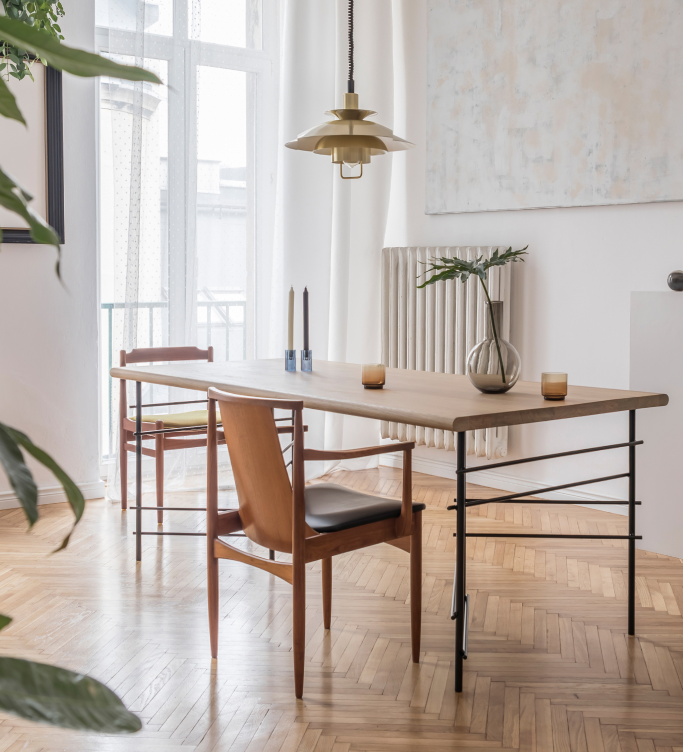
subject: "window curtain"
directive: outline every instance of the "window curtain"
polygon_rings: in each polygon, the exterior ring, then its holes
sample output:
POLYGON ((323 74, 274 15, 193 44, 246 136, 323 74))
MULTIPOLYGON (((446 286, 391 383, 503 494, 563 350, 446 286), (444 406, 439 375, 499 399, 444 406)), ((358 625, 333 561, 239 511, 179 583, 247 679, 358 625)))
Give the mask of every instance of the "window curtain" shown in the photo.
MULTIPOLYGON (((269 323, 268 355, 281 358, 285 345, 286 295, 291 285, 296 291, 295 348, 302 349, 302 291, 307 286, 310 298, 310 338, 314 371, 316 360, 380 362, 380 260, 388 214, 393 156, 374 157, 360 181, 341 180, 338 167, 325 157, 286 149, 283 144, 326 118, 325 111, 341 106, 348 75, 347 0, 282 0, 282 51, 280 88, 279 157, 277 181, 276 216, 269 312, 263 311, 269 323)), ((377 122, 394 127, 393 16, 401 14, 401 5, 390 0, 357 0, 355 7, 355 88, 362 108, 377 110, 377 122)), ((375 421, 307 411, 308 445, 330 449, 379 444, 379 424, 375 421)), ((376 458, 348 461, 346 468, 359 469, 376 466, 376 458)), ((331 468, 311 462, 309 478, 331 468)))
MULTIPOLYGON (((118 307, 103 312, 103 331, 110 326, 112 362, 118 364, 118 350, 160 345, 208 344, 204 294, 206 273, 225 264, 224 253, 207 254, 198 199, 205 200, 214 170, 221 174, 221 192, 246 180, 247 223, 244 233, 253 240, 243 324, 248 333, 243 356, 282 358, 286 340, 287 294, 291 285, 296 291, 295 348, 302 348, 302 292, 307 286, 310 296, 311 347, 315 361, 379 362, 380 355, 380 257, 387 221, 393 162, 402 155, 375 157, 359 181, 343 181, 328 158, 286 149, 283 144, 327 117, 324 112, 341 105, 348 69, 347 0, 278 0, 161 0, 156 5, 136 0, 100 0, 97 24, 105 40, 104 51, 116 58, 156 70, 168 88, 103 80, 101 116, 101 184, 102 301, 118 307), (202 65, 217 49, 199 44, 216 7, 245 6, 247 19, 263 14, 263 30, 270 24, 269 61, 262 54, 249 58, 247 39, 243 56, 234 51, 235 40, 228 40, 227 65, 262 71, 257 83, 250 72, 246 90, 256 91, 249 110, 259 112, 253 127, 253 162, 243 170, 201 157, 202 123, 195 99, 208 75, 202 65)), ((361 107, 377 111, 378 122, 394 127, 394 34, 400 26, 401 3, 396 0, 356 0, 355 79, 361 107)), ((308 446, 336 448, 371 445, 379 442, 378 422, 307 411, 308 446)), ((165 453, 165 491, 199 489, 205 487, 205 451, 188 450, 165 453)), ((103 377, 103 394, 110 388, 111 428, 106 437, 116 462, 111 465, 108 492, 113 501, 120 498, 117 426, 117 385, 108 385, 103 377)), ((144 385, 143 401, 159 402, 198 398, 199 394, 144 385)), ((145 491, 153 491, 154 471, 143 464, 145 491)), ((221 485, 231 487, 228 461, 223 453, 221 485)), ((350 461, 347 466, 356 469, 377 465, 373 458, 350 461)), ((129 498, 133 498, 134 455, 129 454, 129 498)), ((309 478, 331 468, 311 462, 309 478)), ((215 359, 236 359, 225 348, 215 359)), ((103 351, 103 375, 109 370, 103 351)))
MULTIPOLYGON (((97 35, 102 51, 117 60, 154 70, 165 86, 102 79, 100 94, 100 211, 102 331, 102 384, 105 457, 109 457, 108 497, 117 502, 121 497, 119 442, 119 384, 108 379, 109 365, 119 365, 119 351, 147 347, 197 345, 203 349, 214 346, 214 361, 253 358, 254 258, 265 228, 272 239, 272 227, 257 224, 257 204, 266 218, 273 209, 268 207, 268 176, 258 175, 255 155, 259 147, 264 158, 277 136, 277 9, 276 0, 162 0, 152 3, 141 0, 100 0, 97 5, 97 35), (275 23, 261 24, 264 8, 275 23)), ((206 449, 164 452, 165 492, 203 490, 206 482, 206 449)), ((143 404, 201 399, 201 393, 143 384, 143 404)), ((144 491, 154 492, 154 459, 143 458, 144 491)), ((226 450, 220 448, 221 488, 232 488, 226 450)), ((146 408, 142 415, 195 410, 204 405, 146 408)), ((128 453, 128 497, 134 498, 135 456, 128 453)), ((128 384, 127 404, 135 404, 134 384, 128 384)))

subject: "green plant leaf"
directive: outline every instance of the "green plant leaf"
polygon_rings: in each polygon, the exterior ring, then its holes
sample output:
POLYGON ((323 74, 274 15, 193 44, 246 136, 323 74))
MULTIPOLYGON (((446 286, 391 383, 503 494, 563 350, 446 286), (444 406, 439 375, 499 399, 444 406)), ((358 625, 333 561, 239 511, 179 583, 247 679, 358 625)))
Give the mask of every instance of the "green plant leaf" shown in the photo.
POLYGON ((9 428, 0 422, 0 461, 20 502, 31 527, 38 520, 37 497, 37 487, 30 471, 24 460, 20 449, 9 428))
POLYGON ((431 265, 423 274, 439 272, 417 287, 419 289, 438 282, 459 278, 463 284, 474 274, 480 278, 483 284, 486 280, 488 269, 495 266, 503 266, 507 263, 523 261, 522 255, 527 255, 526 251, 527 247, 513 252, 510 246, 502 255, 497 248, 488 260, 481 256, 471 261, 466 261, 456 258, 435 258, 423 263, 430 263, 431 265))
POLYGON ((90 52, 66 46, 47 33, 20 21, 4 16, 0 16, 0 37, 6 42, 27 50, 38 56, 53 68, 66 71, 74 75, 86 77, 105 75, 132 81, 147 81, 153 83, 161 83, 160 79, 153 73, 138 67, 121 65, 113 61, 90 52))
POLYGON ((104 733, 132 733, 141 729, 141 720, 127 710, 118 696, 101 683, 87 676, 54 666, 15 658, 0 657, 0 709, 29 720, 77 730, 86 730, 104 733))
POLYGON ((14 96, 7 85, 4 79, 0 76, 0 116, 16 120, 26 125, 25 120, 17 104, 14 96))
POLYGON ((36 213, 28 205, 33 197, 26 191, 10 176, 0 168, 0 205, 22 217, 29 224, 30 234, 36 243, 53 245, 57 250, 58 254, 57 267, 57 275, 60 276, 59 267, 59 257, 60 251, 59 238, 53 229, 36 213))
POLYGON ((4 425, 5 431, 13 438, 16 443, 30 454, 39 462, 53 473, 62 486, 74 514, 75 519, 72 528, 55 552, 61 550, 67 546, 73 530, 80 520, 85 509, 85 501, 81 492, 73 481, 51 456, 37 446, 24 433, 4 425))
POLYGON ((5 615, 0 614, 0 630, 4 629, 7 626, 12 622, 12 618, 5 615))

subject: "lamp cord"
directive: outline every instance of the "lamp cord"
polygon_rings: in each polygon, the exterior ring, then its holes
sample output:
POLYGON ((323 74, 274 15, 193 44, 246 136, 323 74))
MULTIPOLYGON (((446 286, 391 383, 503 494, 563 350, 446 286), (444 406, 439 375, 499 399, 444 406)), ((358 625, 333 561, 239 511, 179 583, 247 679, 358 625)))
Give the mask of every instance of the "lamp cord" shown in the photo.
POLYGON ((348 93, 354 93, 354 8, 354 0, 349 0, 348 9, 348 30, 349 50, 348 54, 349 62, 348 85, 348 93))

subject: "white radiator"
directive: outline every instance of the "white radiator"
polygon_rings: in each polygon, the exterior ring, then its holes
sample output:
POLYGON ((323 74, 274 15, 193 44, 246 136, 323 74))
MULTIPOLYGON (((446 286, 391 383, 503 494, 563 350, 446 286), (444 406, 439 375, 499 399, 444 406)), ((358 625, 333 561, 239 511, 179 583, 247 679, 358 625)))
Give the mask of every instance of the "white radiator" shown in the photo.
MULTIPOLYGON (((438 283, 419 290, 417 277, 428 267, 423 263, 434 257, 455 257, 470 260, 493 253, 498 247, 396 247, 383 249, 381 278, 382 298, 382 361, 385 366, 445 373, 465 374, 467 353, 485 336, 485 296, 478 278, 473 276, 464 284, 459 280, 438 283)), ((417 445, 455 450, 455 436, 453 432, 383 421, 381 425, 382 437, 402 441, 416 441, 417 445)), ((508 428, 504 427, 467 432, 467 453, 491 459, 505 457, 507 452, 508 428)), ((504 301, 504 319, 502 337, 509 340, 510 324, 510 265, 489 269, 487 283, 491 299, 504 301)), ((427 279, 429 275, 420 277, 419 284, 427 279)))

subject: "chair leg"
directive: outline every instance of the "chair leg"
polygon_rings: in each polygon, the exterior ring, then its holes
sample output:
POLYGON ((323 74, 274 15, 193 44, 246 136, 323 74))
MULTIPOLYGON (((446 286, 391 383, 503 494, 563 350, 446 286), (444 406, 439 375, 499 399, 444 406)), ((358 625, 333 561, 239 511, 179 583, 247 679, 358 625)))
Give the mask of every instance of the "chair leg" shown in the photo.
MULTIPOLYGON (((156 497, 157 507, 163 508, 164 500, 164 459, 163 434, 158 434, 155 438, 155 453, 156 497)), ((157 513, 157 524, 163 524, 163 511, 159 510, 157 513)), ((156 421, 156 429, 163 429, 163 421, 156 421)))
POLYGON ((207 559, 208 606, 211 654, 213 659, 217 659, 218 649, 219 609, 219 571, 218 569, 219 559, 209 553, 207 559))
POLYGON ((121 443, 120 456, 119 460, 120 464, 120 477, 121 499, 121 510, 127 510, 127 491, 128 463, 127 461, 128 457, 128 451, 125 445, 125 438, 121 443))
POLYGON ((305 613, 306 603, 305 580, 305 567, 295 568, 293 583, 293 651, 294 663, 295 695, 297 699, 301 699, 303 695, 305 652, 305 613))
POLYGON ((322 559, 322 586, 323 608, 323 615, 324 629, 329 630, 331 625, 332 591, 332 557, 322 559))
POLYGON ((410 556, 410 597, 412 658, 414 663, 419 663, 421 636, 422 579, 422 511, 413 513, 413 525, 411 537, 410 556))

